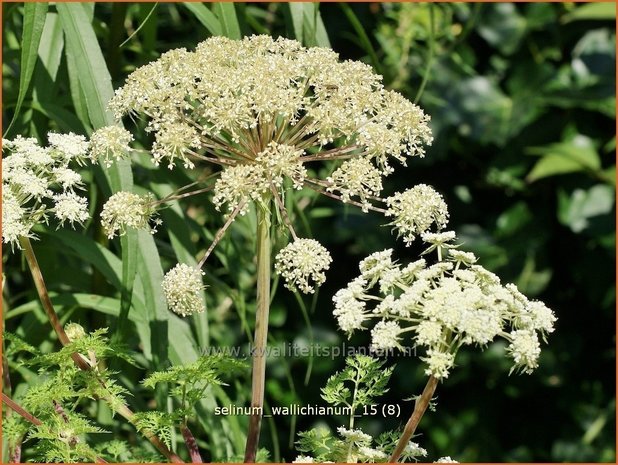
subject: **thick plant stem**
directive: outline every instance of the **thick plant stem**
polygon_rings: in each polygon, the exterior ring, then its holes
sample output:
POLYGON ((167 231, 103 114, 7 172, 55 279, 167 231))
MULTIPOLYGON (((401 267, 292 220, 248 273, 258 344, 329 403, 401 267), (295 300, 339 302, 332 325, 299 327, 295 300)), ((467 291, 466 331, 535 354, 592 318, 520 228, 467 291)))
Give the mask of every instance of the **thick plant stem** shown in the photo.
POLYGON ((249 425, 244 459, 245 463, 254 463, 256 458, 259 443, 260 427, 263 412, 265 377, 266 351, 270 302, 271 270, 270 216, 270 202, 265 206, 258 206, 257 245, 257 298, 255 332, 253 351, 251 415, 249 421, 249 425))
MULTIPOLYGON (((65 346, 71 342, 65 332, 51 301, 37 260, 30 239, 26 237, 20 237, 20 243, 24 251, 40 300, 54 330, 63 346, 65 346)), ((182 459, 167 447, 161 440, 149 431, 145 430, 141 432, 160 452, 172 462, 177 463, 185 463, 182 459)), ((75 363, 81 370, 88 371, 92 368, 80 354, 75 353, 71 355, 75 363)), ((116 409, 118 413, 131 423, 133 424, 134 414, 126 405, 122 405, 116 409)), ((98 382, 107 390, 104 380, 98 378, 98 382)), ((102 399, 109 403, 109 398, 103 395, 102 399)))
POLYGON ((182 423, 180 426, 180 430, 190 455, 192 463, 203 463, 203 460, 199 451, 196 440, 192 433, 189 429, 186 424, 182 423))
POLYGON ((394 451, 389 459, 389 463, 394 463, 398 461, 402 453, 412 437, 432 398, 438 383, 438 379, 431 375, 428 380, 426 385, 420 397, 416 400, 414 409, 411 416, 406 424, 401 436, 394 451))

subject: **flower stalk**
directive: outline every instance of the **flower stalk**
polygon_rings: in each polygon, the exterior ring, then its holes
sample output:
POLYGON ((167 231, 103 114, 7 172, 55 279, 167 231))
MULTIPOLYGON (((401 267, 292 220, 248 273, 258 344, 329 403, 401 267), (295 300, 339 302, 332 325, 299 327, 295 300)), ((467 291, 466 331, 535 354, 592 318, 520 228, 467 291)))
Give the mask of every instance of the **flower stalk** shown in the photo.
POLYGON ((253 363, 252 368, 252 389, 251 412, 246 444, 244 462, 249 463, 255 462, 258 447, 264 400, 266 353, 270 301, 271 271, 271 249, 270 226, 271 221, 270 202, 266 201, 266 205, 258 205, 257 210, 258 221, 257 226, 257 300, 254 344, 252 352, 253 363))
POLYGON ((432 398, 436 389, 439 380, 431 374, 420 397, 416 400, 414 409, 408 421, 405 426, 397 445, 390 458, 388 463, 394 463, 398 461, 402 453, 410 441, 432 398))

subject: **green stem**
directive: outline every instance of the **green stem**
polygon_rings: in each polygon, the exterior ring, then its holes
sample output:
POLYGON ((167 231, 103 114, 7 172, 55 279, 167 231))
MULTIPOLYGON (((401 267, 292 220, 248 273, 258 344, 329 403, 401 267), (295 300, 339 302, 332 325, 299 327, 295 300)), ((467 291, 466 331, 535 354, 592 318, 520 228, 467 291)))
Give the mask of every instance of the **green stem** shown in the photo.
POLYGON ((420 397, 416 400, 414 409, 411 416, 406 424, 394 451, 389 459, 389 463, 394 463, 398 461, 402 453, 412 437, 432 398, 438 383, 438 379, 431 375, 428 380, 426 385, 420 397))
POLYGON ((265 205, 257 205, 257 291, 256 314, 255 333, 252 357, 253 357, 251 414, 250 418, 244 459, 245 463, 255 463, 259 442, 260 426, 262 418, 264 399, 266 352, 270 299, 271 258, 270 219, 270 201, 268 200, 265 205))
POLYGON ((435 35, 434 12, 434 5, 429 3, 430 21, 430 29, 429 48, 429 52, 425 70, 422 81, 416 96, 415 95, 414 104, 418 103, 424 91, 426 85, 428 81, 430 72, 432 67, 435 54, 435 35))

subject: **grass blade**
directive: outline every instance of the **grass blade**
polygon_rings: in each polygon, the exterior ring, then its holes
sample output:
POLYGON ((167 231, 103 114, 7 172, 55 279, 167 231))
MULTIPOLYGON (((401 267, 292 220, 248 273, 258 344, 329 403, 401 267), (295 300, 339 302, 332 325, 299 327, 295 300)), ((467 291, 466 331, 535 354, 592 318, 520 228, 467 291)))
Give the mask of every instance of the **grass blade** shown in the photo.
POLYGON ((222 29, 222 35, 223 35, 229 38, 238 40, 242 38, 234 3, 222 2, 214 3, 214 12, 220 22, 222 29))
POLYGON ((22 40, 21 64, 19 90, 18 97, 13 117, 4 134, 5 137, 10 131, 19 114, 27 93, 38 58, 38 51, 46 19, 48 8, 48 3, 29 2, 24 5, 24 20, 22 40))
POLYGON ((221 24, 216 15, 212 12, 202 3, 184 2, 183 4, 188 10, 192 12, 198 21, 214 36, 219 36, 223 35, 223 30, 221 24))
POLYGON ((381 65, 376 52, 363 26, 351 7, 346 3, 339 3, 340 8, 341 8, 355 31, 362 46, 369 55, 372 65, 378 74, 383 74, 381 71, 381 65))

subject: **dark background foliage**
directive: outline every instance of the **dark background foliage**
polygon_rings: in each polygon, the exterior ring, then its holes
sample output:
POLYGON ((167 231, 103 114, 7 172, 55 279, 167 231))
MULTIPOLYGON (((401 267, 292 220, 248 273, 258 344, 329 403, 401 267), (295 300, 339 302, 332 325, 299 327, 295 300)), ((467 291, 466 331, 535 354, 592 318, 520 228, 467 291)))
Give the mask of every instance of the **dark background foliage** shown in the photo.
MULTIPOLYGON (((368 61, 385 77, 385 84, 419 103, 432 118, 435 141, 424 159, 413 160, 385 183, 389 193, 421 182, 431 184, 447 198, 452 225, 468 249, 480 255, 480 263, 553 308, 559 319, 534 375, 510 376, 503 345, 493 344, 484 352, 467 350, 458 355, 456 371, 438 387, 437 409, 422 420, 418 439, 434 459, 445 454, 462 461, 615 461, 615 13, 614 4, 506 3, 484 4, 320 4, 323 29, 312 5, 258 3, 233 5, 241 34, 265 33, 301 39, 308 45, 329 43, 344 58, 368 61)), ((293 294, 278 289, 271 314, 271 344, 315 344, 338 346, 344 341, 331 314, 331 295, 357 274, 357 262, 371 252, 393 247, 402 262, 414 258, 419 250, 404 248, 377 217, 318 198, 293 209, 304 235, 311 234, 331 250, 335 262, 318 297, 304 301, 306 318, 293 294)), ((115 89, 130 71, 175 47, 191 48, 210 35, 201 8, 177 4, 100 4, 95 7, 93 25, 115 89)), ((107 243, 95 221, 78 235, 46 228, 35 246, 49 286, 59 300, 65 320, 79 321, 89 328, 114 325, 114 317, 69 299, 71 293, 117 297, 119 293, 94 255, 99 244, 120 256, 119 242, 107 243)), ((198 342, 219 346, 246 344, 252 323, 252 222, 251 216, 228 235, 208 269, 208 327, 203 320, 190 329, 198 342)), ((49 44, 47 58, 36 65, 32 86, 11 134, 31 134, 43 140, 49 128, 87 133, 92 125, 75 92, 74 79, 60 43, 49 44)), ((221 222, 205 196, 163 212, 165 225, 155 238, 164 269, 205 247, 221 222)), ((318 391, 329 375, 343 366, 343 358, 277 358, 268 361, 267 404, 322 404, 318 391)), ((19 255, 3 252, 7 286, 3 294, 5 326, 47 351, 55 345, 19 255)), ((13 116, 19 88, 22 5, 3 3, 3 127, 13 116)), ((360 424, 374 434, 403 424, 413 404, 400 400, 419 393, 425 381, 418 359, 393 357, 396 368, 384 403, 401 405, 402 418, 365 418, 360 424)), ((262 439, 273 460, 293 460, 289 440, 295 433, 320 424, 339 426, 337 418, 276 418, 265 421, 262 439)), ((140 369, 122 366, 121 380, 134 394, 129 403, 144 410, 152 397, 137 384, 146 372, 168 358, 166 346, 137 357, 140 369)), ((140 162, 134 165, 135 184, 160 195, 185 182, 192 173, 169 172, 140 162)), ((221 445, 212 436, 236 437, 237 454, 244 420, 210 423, 202 419, 196 429, 202 445, 215 456, 221 445)), ((11 375, 16 396, 35 378, 27 370, 15 368, 11 375)), ((247 401, 249 374, 227 390, 236 403, 247 401)), ((107 429, 129 432, 129 428, 115 424, 101 406, 91 411, 107 429)), ((91 203, 99 208, 109 193, 99 181, 90 188, 91 203)), ((143 333, 128 331, 125 342, 139 354, 144 350, 143 333)), ((352 346, 367 346, 366 332, 344 342, 352 346)), ((137 126, 137 141, 148 148, 150 142, 137 126)))

